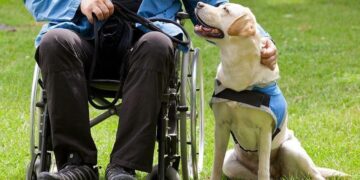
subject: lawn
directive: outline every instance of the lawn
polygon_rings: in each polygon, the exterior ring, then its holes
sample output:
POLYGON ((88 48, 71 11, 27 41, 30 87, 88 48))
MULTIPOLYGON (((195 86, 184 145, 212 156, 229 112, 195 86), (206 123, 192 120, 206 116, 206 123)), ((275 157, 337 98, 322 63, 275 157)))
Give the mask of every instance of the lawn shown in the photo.
MULTIPOLYGON (((259 0, 255 1, 245 0, 232 2, 239 2, 251 8, 257 17, 258 22, 271 34, 276 43, 279 53, 279 63, 282 77, 279 81, 280 86, 287 99, 289 107, 289 125, 317 165, 337 169, 352 175, 354 180, 360 179, 360 58, 360 1, 356 0, 259 0)), ((27 164, 29 160, 29 111, 31 86, 34 63, 34 38, 41 27, 40 23, 35 22, 19 0, 0 0, 0 23, 15 28, 17 31, 0 30, 0 131, 0 179, 24 179, 27 164)), ((116 118, 98 126, 92 130, 99 152, 99 163, 103 168, 100 173, 103 176, 116 131, 116 118)), ((201 57, 204 62, 206 101, 210 99, 213 88, 213 79, 218 61, 218 50, 212 45, 194 37, 194 44, 201 48, 201 57)), ((210 108, 206 106, 206 135, 205 164, 201 179, 207 179, 210 175, 211 171, 213 148, 213 116, 210 108)), ((191 23, 187 23, 189 30, 191 23)))

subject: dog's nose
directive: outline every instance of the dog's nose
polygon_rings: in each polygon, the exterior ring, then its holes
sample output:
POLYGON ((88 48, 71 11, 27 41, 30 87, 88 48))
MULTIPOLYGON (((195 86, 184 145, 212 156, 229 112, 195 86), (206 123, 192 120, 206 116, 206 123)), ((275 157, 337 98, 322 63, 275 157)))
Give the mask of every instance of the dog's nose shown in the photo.
POLYGON ((205 5, 204 3, 200 2, 198 2, 196 8, 199 9, 203 8, 205 5))

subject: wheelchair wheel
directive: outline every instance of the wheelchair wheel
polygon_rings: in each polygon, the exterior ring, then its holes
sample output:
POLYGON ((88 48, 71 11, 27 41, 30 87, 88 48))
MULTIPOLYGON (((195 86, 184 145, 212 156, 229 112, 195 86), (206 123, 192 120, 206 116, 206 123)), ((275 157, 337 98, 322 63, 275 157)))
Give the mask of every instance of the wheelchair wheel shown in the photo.
POLYGON ((204 103, 202 67, 201 62, 199 58, 199 49, 196 48, 188 53, 184 54, 183 58, 182 67, 181 77, 180 100, 180 106, 185 107, 189 107, 188 111, 184 111, 180 113, 180 132, 182 171, 183 179, 199 179, 198 174, 201 172, 203 164, 204 144, 204 103))
POLYGON ((26 179, 29 180, 37 179, 38 174, 42 171, 49 171, 55 169, 54 163, 53 156, 47 149, 51 149, 51 142, 48 130, 50 130, 48 122, 48 116, 46 104, 44 101, 44 92, 42 87, 40 75, 40 71, 37 65, 35 67, 33 78, 31 97, 30 114, 30 150, 31 160, 27 167, 27 172, 26 179))
MULTIPOLYGON (((168 166, 168 167, 165 172, 165 180, 180 180, 180 177, 178 173, 172 166, 168 166)), ((158 170, 158 166, 156 166, 158 165, 154 166, 152 171, 146 178, 146 180, 158 180, 158 176, 159 172, 158 170)))

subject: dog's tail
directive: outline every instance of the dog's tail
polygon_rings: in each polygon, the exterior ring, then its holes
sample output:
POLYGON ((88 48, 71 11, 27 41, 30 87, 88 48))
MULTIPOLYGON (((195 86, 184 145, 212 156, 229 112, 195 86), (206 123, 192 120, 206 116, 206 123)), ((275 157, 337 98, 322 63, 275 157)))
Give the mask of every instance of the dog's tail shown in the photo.
POLYGON ((350 179, 351 177, 351 176, 343 172, 332 169, 320 167, 317 167, 317 169, 323 177, 327 179, 330 178, 335 178, 346 179, 350 179))

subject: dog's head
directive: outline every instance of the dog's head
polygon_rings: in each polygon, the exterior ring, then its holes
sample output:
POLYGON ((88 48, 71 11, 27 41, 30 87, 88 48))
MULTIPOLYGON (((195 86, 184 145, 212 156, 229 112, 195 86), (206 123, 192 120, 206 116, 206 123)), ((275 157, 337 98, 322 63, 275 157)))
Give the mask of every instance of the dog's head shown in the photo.
POLYGON ((256 35, 256 21, 255 17, 249 8, 242 6, 238 4, 228 3, 216 7, 200 2, 199 2, 195 10, 196 17, 198 18, 199 25, 195 25, 195 30, 196 34, 208 40, 216 42, 226 40, 233 37, 248 37, 256 35))

